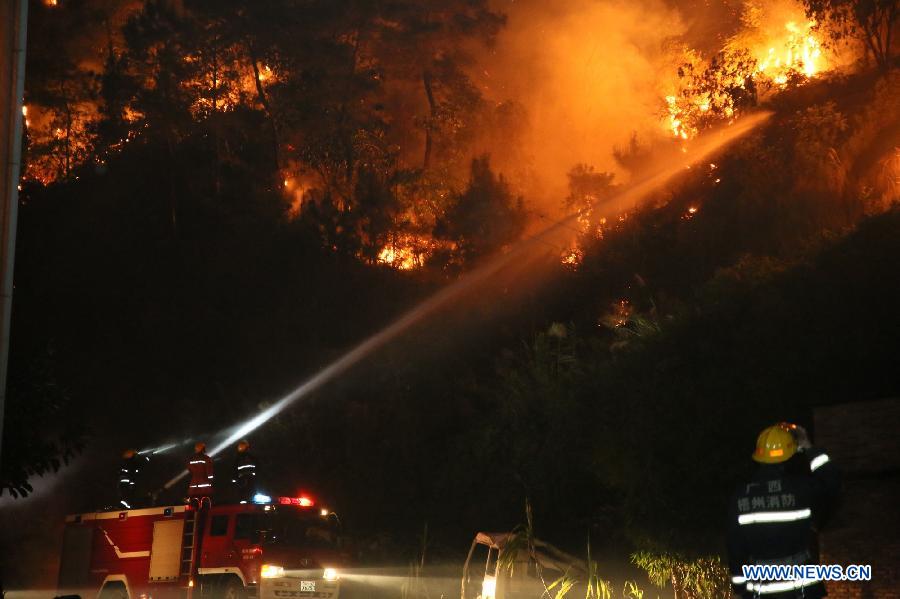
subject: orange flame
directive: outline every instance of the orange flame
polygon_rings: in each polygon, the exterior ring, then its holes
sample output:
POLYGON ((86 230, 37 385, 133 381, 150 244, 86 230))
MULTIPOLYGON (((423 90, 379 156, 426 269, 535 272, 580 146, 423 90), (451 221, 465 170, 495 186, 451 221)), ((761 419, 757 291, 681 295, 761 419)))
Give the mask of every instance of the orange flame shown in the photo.
MULTIPOLYGON (((789 19, 779 26, 767 13, 749 11, 745 18, 752 23, 747 31, 731 39, 726 45, 726 50, 748 52, 757 65, 750 76, 754 81, 762 84, 761 89, 771 88, 782 89, 791 83, 801 84, 827 71, 830 67, 823 50, 823 46, 815 31, 816 22, 805 18, 802 7, 793 3, 786 3, 775 18, 789 19), (759 24, 767 20, 768 24, 759 24)), ((679 93, 665 96, 666 110, 663 125, 675 139, 686 140, 695 137, 714 99, 722 117, 729 120, 735 115, 735 109, 725 95, 717 90, 702 92, 683 87, 679 93)), ((745 87, 742 79, 716 82, 719 89, 724 90, 731 86, 745 87)), ((693 57, 688 61, 693 64, 697 54, 689 50, 687 55, 693 57)))
POLYGON ((780 86, 786 85, 793 74, 808 78, 812 78, 827 68, 822 52, 821 42, 813 35, 812 30, 815 26, 815 21, 808 21, 800 26, 795 21, 788 21, 784 27, 787 32, 787 36, 775 41, 766 51, 758 50, 754 53, 758 62, 757 73, 764 75, 780 86))

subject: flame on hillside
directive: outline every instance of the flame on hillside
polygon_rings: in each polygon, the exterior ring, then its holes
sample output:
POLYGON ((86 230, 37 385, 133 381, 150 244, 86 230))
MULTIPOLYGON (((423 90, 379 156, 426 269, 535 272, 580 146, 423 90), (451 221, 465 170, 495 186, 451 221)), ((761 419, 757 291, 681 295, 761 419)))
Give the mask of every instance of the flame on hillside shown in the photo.
POLYGON ((822 51, 822 44, 813 33, 815 21, 808 21, 799 25, 793 21, 785 23, 786 36, 782 39, 780 44, 771 46, 763 53, 758 51, 753 54, 758 62, 757 73, 767 77, 777 85, 784 86, 794 77, 812 78, 827 68, 822 51))
POLYGON ((816 31, 816 22, 806 19, 802 6, 792 0, 779 6, 763 9, 752 2, 747 3, 743 17, 745 28, 729 40, 720 54, 704 61, 694 51, 684 50, 684 63, 679 70, 680 85, 678 90, 665 96, 665 115, 663 126, 678 140, 688 140, 696 136, 699 130, 718 120, 732 120, 745 102, 756 102, 756 97, 771 90, 780 90, 792 85, 801 85, 827 71, 831 66, 823 50, 820 32, 816 31))
POLYGON ((422 267, 434 251, 436 243, 429 237, 404 234, 398 236, 382 248, 376 262, 401 270, 411 270, 422 267))
POLYGON ((258 101, 259 91, 258 85, 264 88, 279 81, 277 74, 268 64, 257 65, 256 71, 237 56, 231 61, 220 63, 206 63, 204 57, 196 55, 184 55, 183 61, 200 71, 197 77, 184 82, 183 86, 186 90, 193 91, 196 99, 191 107, 191 112, 195 118, 202 118, 214 112, 226 112, 234 110, 241 106, 250 106, 258 101))

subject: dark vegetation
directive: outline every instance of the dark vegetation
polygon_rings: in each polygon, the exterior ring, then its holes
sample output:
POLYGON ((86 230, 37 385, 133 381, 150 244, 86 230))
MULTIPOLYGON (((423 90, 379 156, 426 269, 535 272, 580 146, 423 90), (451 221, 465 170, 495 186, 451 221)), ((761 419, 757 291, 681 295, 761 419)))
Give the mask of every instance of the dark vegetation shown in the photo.
MULTIPOLYGON (((52 91, 65 133, 54 147, 28 146, 29 161, 53 166, 50 184, 33 175, 23 188, 16 273, 12 372, 1 476, 5 490, 28 493, 27 476, 49 472, 86 443, 108 455, 67 492, 67 509, 93 508, 114 495, 114 465, 120 449, 211 435, 255 412, 438 288, 520 238, 529 223, 528 198, 519 198, 488 158, 475 154, 478 123, 508 122, 482 97, 466 76, 463 48, 490 42, 504 20, 480 2, 397 2, 377 16, 366 2, 306 2, 307 13, 290 2, 236 3, 191 1, 189 17, 155 1, 123 25, 123 38, 110 45, 99 79, 83 86, 38 46, 29 49, 29 103, 52 91), (381 248, 402 236, 415 236, 430 249, 409 272, 378 261, 381 248), (89 97, 100 108, 82 144, 64 118, 89 97), (296 207, 282 180, 309 176, 316 180, 296 207), (402 101, 409 89, 423 95, 424 118, 402 101), (250 88, 239 85, 233 63, 254 74, 250 88), (269 86, 260 77, 265 66, 277 75, 269 86)), ((412 555, 417 532, 428 522, 434 557, 459 555, 476 530, 508 530, 518 523, 525 497, 534 505, 537 534, 578 550, 589 533, 597 550, 620 555, 637 548, 703 554, 719 552, 723 500, 745 467, 757 429, 779 419, 809 423, 813 406, 893 395, 898 392, 900 214, 897 210, 898 77, 892 72, 834 79, 787 91, 773 100, 773 121, 707 165, 699 165, 621 221, 610 213, 602 235, 583 236, 578 267, 559 264, 558 248, 547 248, 549 258, 498 280, 403 338, 251 437, 271 480, 298 481, 330 500, 361 539, 367 560, 412 555)), ((585 209, 584 198, 612 194, 613 178, 584 165, 572 169, 569 209, 585 209)), ((636 146, 619 153, 623 166, 643 151, 636 146)), ((53 26, 38 8, 36 31, 53 26)), ((596 231, 601 213, 589 215, 596 231)))

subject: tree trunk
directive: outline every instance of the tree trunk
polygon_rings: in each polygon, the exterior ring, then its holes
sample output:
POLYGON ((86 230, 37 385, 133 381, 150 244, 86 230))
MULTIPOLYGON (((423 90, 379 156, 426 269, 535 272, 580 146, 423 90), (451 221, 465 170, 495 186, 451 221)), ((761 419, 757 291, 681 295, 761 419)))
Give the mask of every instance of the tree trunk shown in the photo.
POLYGON ((433 141, 432 136, 432 126, 436 115, 437 109, 432 86, 432 74, 426 69, 423 73, 423 84, 430 110, 430 116, 425 126, 425 147, 423 161, 423 168, 427 170, 430 166, 431 161, 433 141))
POLYGON ((218 40, 214 38, 212 50, 212 79, 213 110, 211 115, 213 128, 214 160, 213 170, 214 192, 217 198, 221 196, 221 156, 220 149, 221 141, 219 128, 221 124, 218 113, 219 90, 218 89, 219 82, 218 61, 218 40))
MULTIPOLYGON (((166 178, 169 183, 170 215, 170 222, 173 239, 177 239, 178 233, 178 203, 177 194, 174 183, 175 177, 170 176, 166 178)), ((176 165, 174 147, 171 130, 166 133, 166 140, 169 157, 169 162, 174 166, 176 165)))
POLYGON ((65 138, 65 179, 68 180, 71 173, 71 142, 72 120, 71 107, 67 99, 65 106, 66 121, 65 138))
POLYGON ((279 147, 279 137, 277 125, 261 80, 257 57, 254 49, 252 43, 247 43, 248 51, 254 74, 254 80, 258 98, 270 123, 272 136, 273 148, 273 157, 276 170, 280 170, 279 147))
POLYGON ((218 71, 216 45, 214 40, 213 42, 212 55, 212 109, 214 113, 218 108, 218 71))

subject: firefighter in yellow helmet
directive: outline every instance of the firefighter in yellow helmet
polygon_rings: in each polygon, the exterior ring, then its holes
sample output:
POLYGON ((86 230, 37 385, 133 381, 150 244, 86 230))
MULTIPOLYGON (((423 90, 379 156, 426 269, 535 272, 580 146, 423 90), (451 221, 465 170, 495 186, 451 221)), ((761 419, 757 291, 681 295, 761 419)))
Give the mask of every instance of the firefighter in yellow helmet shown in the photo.
POLYGON ((827 595, 822 580, 789 575, 776 579, 755 578, 743 566, 783 565, 788 567, 818 564, 815 535, 832 510, 840 487, 837 470, 827 454, 813 447, 804 428, 795 424, 781 422, 768 427, 759 434, 752 458, 758 465, 750 479, 739 486, 730 503, 728 535, 729 563, 732 585, 735 594, 745 599, 760 597, 779 599, 799 598, 816 599, 827 595))
POLYGON ((237 493, 239 502, 250 502, 256 492, 257 462, 255 458, 249 451, 250 445, 247 440, 242 440, 237 444, 232 477, 232 483, 237 493))

